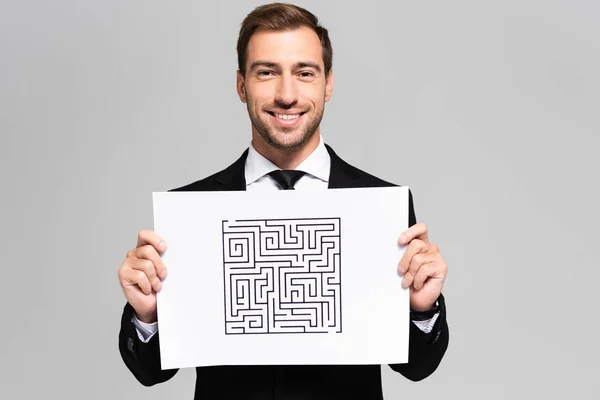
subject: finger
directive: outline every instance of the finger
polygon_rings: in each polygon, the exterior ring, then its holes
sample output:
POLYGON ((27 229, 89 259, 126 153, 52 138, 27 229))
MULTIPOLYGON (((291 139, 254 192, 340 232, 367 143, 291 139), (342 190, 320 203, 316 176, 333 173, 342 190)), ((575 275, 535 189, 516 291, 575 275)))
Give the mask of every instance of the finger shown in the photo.
POLYGON ((433 280, 439 279, 443 281, 445 279, 447 272, 447 265, 441 256, 434 261, 430 263, 423 265, 419 270, 416 275, 414 279, 413 286, 416 290, 420 290, 424 285, 433 280))
POLYGON ((421 266, 414 277, 413 286, 415 290, 420 290, 423 286, 426 281, 429 277, 434 275, 437 271, 435 262, 431 262, 421 266))
POLYGON ((417 223, 406 230, 401 234, 398 241, 402 245, 409 244, 412 240, 417 238, 428 242, 428 230, 426 225, 422 223, 417 223))
POLYGON ((437 260, 437 255, 429 253, 419 253, 414 255, 410 264, 408 272, 404 275, 403 280, 403 287, 406 287, 410 286, 420 270, 423 266, 433 262, 437 260))
POLYGON ((127 286, 138 286, 144 294, 149 295, 152 293, 152 287, 145 273, 139 270, 131 269, 125 278, 127 286))
POLYGON ((156 272, 154 273, 161 279, 165 279, 167 275, 167 270, 160 256, 156 250, 152 245, 146 245, 132 250, 128 254, 129 258, 130 257, 141 259, 146 259, 152 261, 156 272))
POLYGON ((410 242, 401 259, 398 266, 398 272, 401 274, 405 274, 408 270, 413 258, 415 254, 428 252, 429 248, 429 243, 419 239, 415 239, 410 242))
POLYGON ((162 287, 161 281, 157 275, 155 267, 152 261, 145 259, 134 259, 128 264, 132 269, 137 270, 143 272, 146 276, 153 289, 158 292, 162 287))
POLYGON ((404 275, 401 284, 401 285, 403 288, 407 288, 410 286, 410 282, 412 282, 414 277, 408 272, 405 274, 404 275))
POLYGON ((154 247, 158 251, 163 252, 167 249, 166 244, 160 236, 154 232, 150 230, 141 230, 138 235, 137 246, 135 247, 141 247, 146 245, 150 245, 154 247))

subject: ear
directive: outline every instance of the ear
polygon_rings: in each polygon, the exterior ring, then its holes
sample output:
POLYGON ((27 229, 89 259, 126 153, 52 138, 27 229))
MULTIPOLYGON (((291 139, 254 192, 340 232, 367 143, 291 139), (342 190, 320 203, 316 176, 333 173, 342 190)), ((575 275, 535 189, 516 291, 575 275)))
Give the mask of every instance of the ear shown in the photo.
POLYGON ((334 79, 333 73, 333 69, 330 69, 329 73, 326 78, 325 98, 325 102, 328 102, 332 96, 334 79))
POLYGON ((243 103, 247 103, 245 84, 244 78, 239 70, 237 71, 236 84, 237 92, 240 99, 243 103))

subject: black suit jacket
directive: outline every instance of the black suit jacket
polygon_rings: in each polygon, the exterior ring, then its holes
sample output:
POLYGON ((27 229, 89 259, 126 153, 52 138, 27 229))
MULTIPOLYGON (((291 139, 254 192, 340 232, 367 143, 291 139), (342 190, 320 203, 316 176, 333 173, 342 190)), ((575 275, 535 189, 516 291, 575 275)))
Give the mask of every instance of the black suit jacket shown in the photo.
MULTIPOLYGON (((217 366, 196 368, 197 375, 195 399, 309 399, 313 400, 322 399, 382 399, 381 365, 321 365, 317 366, 295 365, 263 366, 217 366)), ((124 362, 137 379, 144 385, 149 386, 166 381, 176 374, 177 370, 161 370, 158 333, 146 344, 139 340, 132 322, 133 308, 127 303, 122 316, 119 338, 119 349, 124 362)), ((441 313, 430 334, 425 334, 410 321, 409 363, 404 364, 394 364, 390 367, 412 381, 424 379, 435 371, 447 348, 449 337, 444 299, 441 295, 439 301, 441 313)), ((341 160, 332 149, 326 145, 331 158, 329 188, 385 187, 393 185, 356 168, 341 160)), ((248 149, 238 160, 226 169, 204 179, 174 190, 179 191, 222 191, 245 190, 245 164, 248 149)), ((409 226, 416 223, 411 194, 409 200, 409 226)))

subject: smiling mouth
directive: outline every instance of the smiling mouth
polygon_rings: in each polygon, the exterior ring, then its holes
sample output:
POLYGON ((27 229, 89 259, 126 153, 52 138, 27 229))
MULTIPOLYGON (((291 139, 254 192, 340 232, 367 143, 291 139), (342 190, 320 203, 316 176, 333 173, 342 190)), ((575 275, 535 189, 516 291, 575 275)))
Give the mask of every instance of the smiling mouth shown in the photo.
POLYGON ((301 116, 305 114, 305 112, 302 112, 294 114, 281 114, 269 111, 268 112, 269 114, 277 118, 288 121, 292 121, 295 120, 301 116))

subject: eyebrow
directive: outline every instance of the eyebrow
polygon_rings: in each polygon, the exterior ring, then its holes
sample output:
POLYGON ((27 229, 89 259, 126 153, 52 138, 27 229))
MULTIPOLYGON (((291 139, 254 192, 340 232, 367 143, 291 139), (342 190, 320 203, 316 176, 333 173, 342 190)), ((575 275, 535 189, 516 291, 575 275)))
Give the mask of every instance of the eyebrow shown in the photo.
POLYGON ((315 72, 322 73, 321 68, 317 63, 311 62, 299 62, 294 65, 295 70, 296 69, 305 68, 312 68, 317 71, 315 72))
MULTIPOLYGON (((297 62, 293 65, 293 69, 307 68, 313 68, 316 72, 321 73, 322 71, 321 67, 316 63, 308 61, 301 61, 297 62)), ((252 63, 250 67, 250 71, 253 71, 259 67, 274 68, 279 68, 279 64, 272 62, 259 60, 252 63)))

